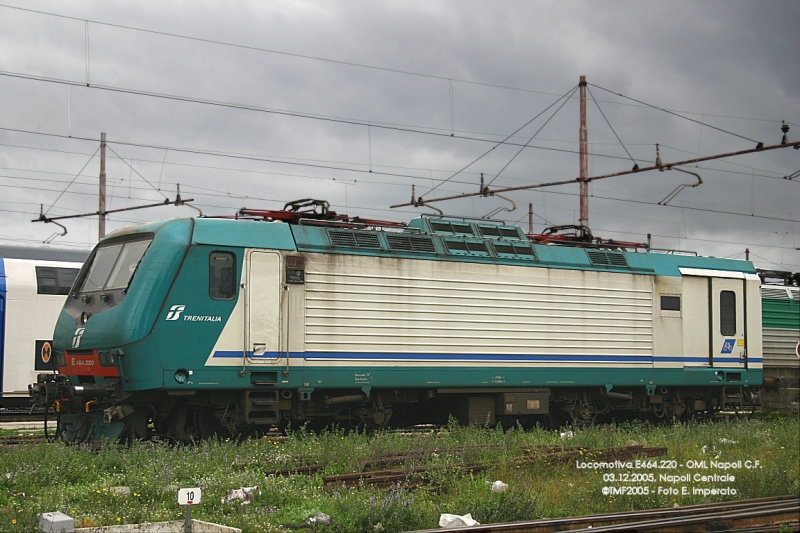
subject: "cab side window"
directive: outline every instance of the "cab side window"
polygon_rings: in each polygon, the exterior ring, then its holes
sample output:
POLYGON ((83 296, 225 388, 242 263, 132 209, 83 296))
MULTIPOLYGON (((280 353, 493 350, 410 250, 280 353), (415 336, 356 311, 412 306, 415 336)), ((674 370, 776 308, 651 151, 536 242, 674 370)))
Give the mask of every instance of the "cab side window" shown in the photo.
POLYGON ((230 300, 234 298, 236 293, 236 266, 235 255, 230 252, 224 252, 216 251, 209 255, 209 297, 216 300, 230 300))

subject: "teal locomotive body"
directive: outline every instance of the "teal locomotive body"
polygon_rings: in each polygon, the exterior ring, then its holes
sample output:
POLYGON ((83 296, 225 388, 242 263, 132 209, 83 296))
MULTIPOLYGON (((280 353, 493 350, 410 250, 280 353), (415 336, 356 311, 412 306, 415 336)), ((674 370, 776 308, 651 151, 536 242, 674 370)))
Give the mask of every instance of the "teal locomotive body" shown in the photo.
POLYGON ((750 262, 600 247, 583 247, 537 244, 516 226, 484 222, 420 218, 399 226, 339 217, 264 216, 264 220, 204 218, 171 220, 128 228, 111 234, 97 245, 79 274, 60 315, 53 338, 58 374, 43 374, 30 388, 34 403, 57 407, 61 436, 76 441, 121 437, 147 438, 157 434, 180 440, 216 434, 239 433, 305 421, 373 426, 444 421, 452 414, 465 423, 525 423, 540 419, 579 420, 617 413, 671 417, 754 404, 762 378, 761 313, 758 275, 750 262))

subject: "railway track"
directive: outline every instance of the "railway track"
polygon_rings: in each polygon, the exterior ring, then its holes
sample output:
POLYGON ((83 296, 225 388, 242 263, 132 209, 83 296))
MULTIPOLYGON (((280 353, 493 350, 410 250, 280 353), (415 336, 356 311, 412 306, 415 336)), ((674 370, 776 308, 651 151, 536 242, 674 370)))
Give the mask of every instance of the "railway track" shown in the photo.
POLYGON ((25 444, 37 444, 46 442, 45 436, 40 434, 36 435, 12 435, 0 436, 0 448, 6 448, 13 447, 25 444))
MULTIPOLYGON (((450 532, 489 533, 546 533, 565 531, 592 533, 603 532, 639 532, 656 533, 724 531, 728 532, 795 531, 800 527, 800 498, 794 495, 769 498, 763 498, 681 507, 556 519, 547 519, 446 529, 450 532)), ((441 528, 414 532, 425 533, 442 532, 441 528)))
MULTIPOLYGON (((27 412, 17 411, 5 412, 7 411, 0 411, 0 423, 15 422, 44 422, 44 413, 35 413, 31 414, 27 412)), ((50 417, 52 421, 53 419, 52 413, 50 417)))
MULTIPOLYGON (((363 486, 371 486, 379 488, 390 488, 399 484, 407 486, 417 486, 427 483, 426 475, 446 467, 435 467, 413 466, 390 469, 375 469, 376 466, 386 466, 419 460, 435 452, 459 455, 464 453, 466 447, 457 447, 441 450, 415 450, 372 459, 364 463, 362 471, 353 473, 323 476, 324 488, 331 490, 343 487, 348 488, 363 486)), ((601 461, 623 460, 638 457, 655 457, 667 455, 667 448, 647 448, 641 445, 635 445, 622 448, 589 449, 584 447, 546 447, 528 448, 522 451, 526 454, 508 460, 515 464, 528 464, 535 463, 553 465, 568 463, 578 457, 590 457, 594 460, 601 461)), ((266 476, 312 475, 324 469, 323 465, 299 465, 298 466, 265 471, 266 476)), ((463 464, 450 466, 466 474, 480 472, 496 466, 492 464, 463 464)), ((470 451, 497 447, 493 445, 486 445, 474 449, 470 447, 470 451)))

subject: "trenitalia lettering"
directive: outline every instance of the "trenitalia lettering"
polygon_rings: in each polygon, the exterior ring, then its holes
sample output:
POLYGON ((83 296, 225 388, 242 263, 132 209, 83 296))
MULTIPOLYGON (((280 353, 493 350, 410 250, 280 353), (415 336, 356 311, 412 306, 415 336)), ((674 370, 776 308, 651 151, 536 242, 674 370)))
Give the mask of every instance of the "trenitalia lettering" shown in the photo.
POLYGON ((182 319, 183 321, 204 322, 221 322, 222 320, 221 316, 197 315, 183 315, 182 313, 185 311, 186 305, 172 305, 166 317, 166 321, 178 321, 182 319))
POLYGON ((213 322, 221 322, 221 316, 204 316, 190 315, 186 315, 182 317, 184 321, 192 321, 213 322))

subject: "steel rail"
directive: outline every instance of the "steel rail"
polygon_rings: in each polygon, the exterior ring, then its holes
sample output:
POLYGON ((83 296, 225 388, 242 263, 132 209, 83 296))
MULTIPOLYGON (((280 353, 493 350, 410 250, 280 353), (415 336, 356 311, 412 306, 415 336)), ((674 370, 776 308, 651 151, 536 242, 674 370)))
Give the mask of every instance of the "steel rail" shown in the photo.
POLYGON ((46 443, 45 435, 34 434, 32 435, 8 435, 0 436, 0 449, 5 449, 14 448, 23 445, 46 443))
MULTIPOLYGON (((719 502, 691 506, 565 518, 482 525, 470 527, 448 529, 453 532, 492 533, 498 532, 509 533, 548 533, 558 531, 588 532, 607 531, 646 531, 651 532, 724 530, 733 531, 732 527, 745 528, 755 528, 785 523, 797 523, 800 510, 800 498, 794 495, 725 502, 719 502)), ((414 533, 432 533, 441 529, 420 530, 414 533)))
POLYGON ((0 423, 13 422, 43 422, 45 417, 43 413, 41 414, 30 414, 27 410, 22 413, 10 413, 6 412, 0 413, 0 423))
POLYGON ((704 533, 708 531, 736 531, 741 529, 791 523, 796 522, 800 511, 800 505, 796 502, 785 502, 777 505, 764 505, 757 508, 749 507, 741 510, 721 511, 705 514, 701 513, 695 516, 666 518, 629 523, 586 528, 573 531, 581 531, 585 533, 603 532, 670 533, 675 531, 704 533))

